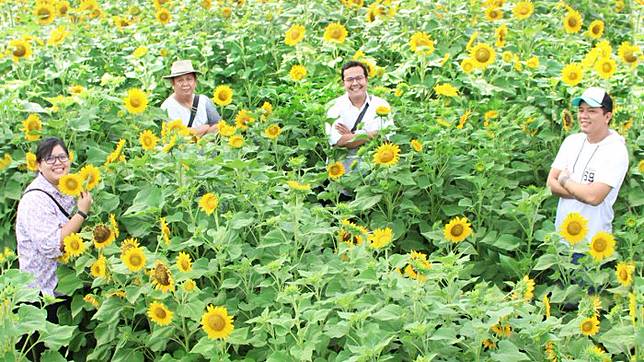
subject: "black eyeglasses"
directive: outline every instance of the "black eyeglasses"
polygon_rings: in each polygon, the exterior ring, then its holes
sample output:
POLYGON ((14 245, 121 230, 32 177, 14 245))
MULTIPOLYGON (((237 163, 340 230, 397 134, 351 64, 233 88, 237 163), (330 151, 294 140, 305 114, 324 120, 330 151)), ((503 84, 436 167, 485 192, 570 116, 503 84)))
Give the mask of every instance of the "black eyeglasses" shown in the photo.
POLYGON ((59 162, 64 163, 68 161, 69 159, 68 155, 64 154, 60 155, 54 156, 50 156, 44 159, 44 162, 49 165, 52 165, 56 163, 56 161, 61 161, 59 162))

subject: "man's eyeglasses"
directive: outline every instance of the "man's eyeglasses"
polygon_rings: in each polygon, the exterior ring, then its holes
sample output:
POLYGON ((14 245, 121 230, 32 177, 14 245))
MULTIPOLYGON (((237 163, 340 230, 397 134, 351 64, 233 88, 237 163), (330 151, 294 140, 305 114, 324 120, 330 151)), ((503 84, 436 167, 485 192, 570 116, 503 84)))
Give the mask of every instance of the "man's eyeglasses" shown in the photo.
POLYGON ((49 165, 52 165, 56 163, 56 161, 63 163, 67 162, 69 159, 68 155, 62 154, 63 155, 51 156, 50 156, 44 159, 44 162, 49 165))
POLYGON ((364 80, 365 78, 365 76, 361 75, 360 76, 350 77, 345 78, 344 81, 345 82, 349 84, 351 84, 355 81, 356 82, 360 82, 364 80))

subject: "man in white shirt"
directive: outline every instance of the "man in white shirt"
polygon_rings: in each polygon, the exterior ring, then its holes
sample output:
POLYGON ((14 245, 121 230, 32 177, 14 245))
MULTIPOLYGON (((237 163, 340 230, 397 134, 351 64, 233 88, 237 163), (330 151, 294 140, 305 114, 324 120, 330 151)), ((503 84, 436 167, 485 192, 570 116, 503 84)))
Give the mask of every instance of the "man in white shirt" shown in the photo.
POLYGON ((357 149, 370 139, 374 137, 382 130, 393 125, 393 120, 388 116, 378 116, 375 110, 381 107, 391 108, 385 99, 367 94, 368 82, 368 71, 365 65, 356 61, 350 61, 343 65, 341 74, 343 83, 346 93, 334 100, 327 113, 328 117, 334 120, 332 125, 327 124, 326 130, 329 137, 329 143, 333 146, 345 148, 349 150, 347 159, 343 162, 346 172, 350 172, 352 163, 356 158, 357 149), (355 137, 359 135, 365 135, 368 137, 355 137))
POLYGON ((191 132, 197 136, 202 136, 208 133, 214 133, 218 131, 217 124, 220 118, 221 118, 212 102, 207 96, 194 94, 197 83, 197 75, 199 72, 194 69, 190 60, 180 60, 173 63, 171 69, 171 74, 163 78, 171 80, 174 92, 162 103, 161 108, 167 112, 170 121, 181 119, 183 124, 189 127, 191 132), (193 113, 193 106, 197 103, 196 108, 193 113), (198 96, 198 103, 196 100, 198 96))
POLYGON ((558 229, 566 216, 571 212, 578 212, 588 220, 588 232, 585 240, 589 241, 599 231, 612 232, 612 221, 614 217, 613 207, 628 167, 628 153, 624 138, 609 127, 612 116, 613 101, 603 88, 591 87, 584 91, 582 95, 573 99, 572 104, 578 108, 581 133, 572 134, 565 139, 552 165, 546 182, 554 195, 560 196, 555 224, 558 229))

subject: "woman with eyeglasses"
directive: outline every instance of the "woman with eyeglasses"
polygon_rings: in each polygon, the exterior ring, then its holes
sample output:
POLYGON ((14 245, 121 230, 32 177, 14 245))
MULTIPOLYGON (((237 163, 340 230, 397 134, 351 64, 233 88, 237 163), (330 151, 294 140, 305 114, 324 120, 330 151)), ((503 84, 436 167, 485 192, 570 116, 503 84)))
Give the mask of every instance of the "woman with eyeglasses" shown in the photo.
POLYGON ((20 270, 33 274, 35 280, 30 286, 40 290, 42 294, 53 295, 58 281, 56 276, 57 258, 63 255, 64 249, 63 241, 65 237, 80 230, 83 223, 88 216, 93 201, 89 192, 82 192, 78 199, 62 194, 58 188, 59 179, 69 173, 71 163, 68 151, 63 141, 58 138, 50 137, 40 142, 36 152, 36 159, 39 171, 35 179, 27 186, 19 203, 16 220, 16 230, 17 248, 20 270), (74 206, 77 212, 73 213, 74 206))

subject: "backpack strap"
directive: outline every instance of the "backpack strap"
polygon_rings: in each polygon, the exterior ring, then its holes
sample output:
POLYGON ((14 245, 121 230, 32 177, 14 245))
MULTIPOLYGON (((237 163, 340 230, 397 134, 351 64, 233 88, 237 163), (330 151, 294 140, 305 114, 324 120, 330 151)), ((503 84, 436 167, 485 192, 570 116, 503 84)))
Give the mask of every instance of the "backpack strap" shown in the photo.
POLYGON ((29 190, 28 190, 23 193, 23 196, 28 193, 34 191, 39 191, 47 195, 57 206, 62 213, 69 219, 70 217, 69 213, 67 212, 53 196, 44 190, 38 188, 34 188, 29 190))
POLYGON ((198 108, 199 101, 200 95, 198 94, 197 93, 193 99, 192 107, 191 108, 190 119, 187 127, 190 128, 191 128, 197 112, 198 108))
POLYGON ((367 102, 364 107, 363 109, 358 116, 358 117, 351 130, 351 133, 354 133, 358 126, 362 120, 369 106, 369 102, 367 102))

